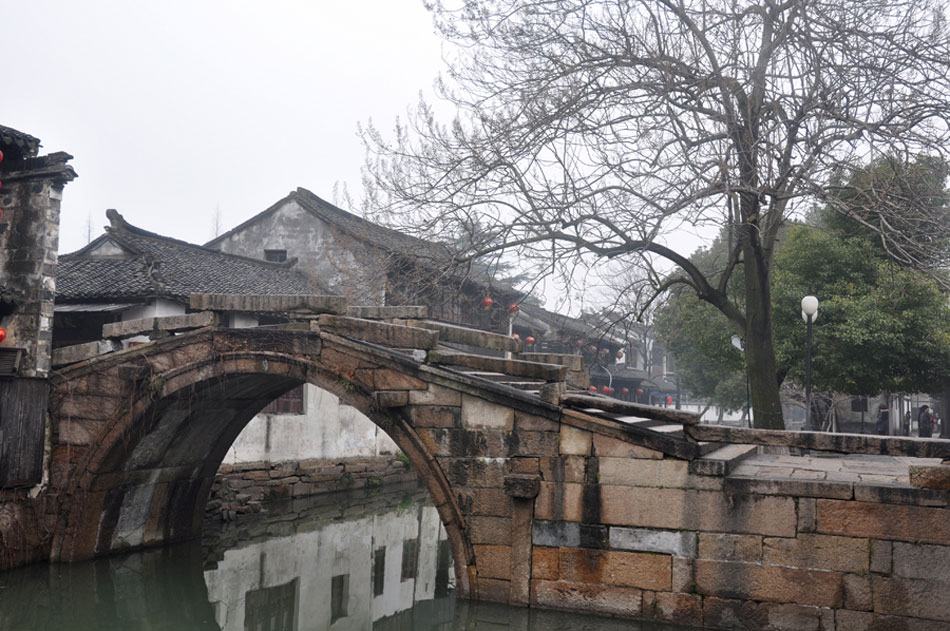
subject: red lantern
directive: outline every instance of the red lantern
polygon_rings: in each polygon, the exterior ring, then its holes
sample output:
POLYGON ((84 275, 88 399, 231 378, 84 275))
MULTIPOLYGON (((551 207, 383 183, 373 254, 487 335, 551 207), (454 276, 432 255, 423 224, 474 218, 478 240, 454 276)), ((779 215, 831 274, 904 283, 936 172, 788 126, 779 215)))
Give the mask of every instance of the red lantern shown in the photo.
POLYGON ((643 390, 638 388, 635 392, 635 393, 638 397, 643 395, 644 391, 643 390))
POLYGON ((605 385, 601 387, 601 392, 604 394, 608 394, 610 389, 609 388, 609 387, 605 385))
POLYGON ((516 333, 513 333, 511 337, 516 340, 520 339, 520 335, 516 333))
POLYGON ((603 355, 607 355, 609 351, 609 349, 605 348, 601 349, 600 350, 600 354, 603 355))
POLYGON ((593 385, 592 384, 589 388, 589 391, 594 392, 598 391, 597 390, 597 387, 593 385))
POLYGON ((630 392, 628 388, 624 387, 621 389, 621 393, 624 395, 628 395, 629 393, 630 392))
POLYGON ((481 302, 481 307, 486 311, 490 309, 494 303, 493 299, 489 297, 485 297, 481 302))
POLYGON ((594 345, 588 345, 587 348, 588 352, 592 353, 596 353, 597 349, 594 345))
POLYGON ((3 160, 3 153, 4 152, 0 151, 0 162, 4 161, 3 160))
POLYGON ((612 395, 615 393, 615 389, 613 387, 609 387, 608 390, 608 394, 612 395))
POLYGON ((669 395, 668 395, 666 399, 667 406, 668 405, 672 405, 673 401, 673 397, 669 395))
POLYGON ((510 314, 513 315, 517 314, 520 308, 518 304, 513 304, 509 305, 507 309, 510 314))
POLYGON ((584 346, 584 342, 582 339, 578 339, 575 343, 577 347, 577 348, 581 348, 584 346))
POLYGON ((5 340, 6 336, 6 333, 4 329, 0 328, 0 343, 1 343, 5 340))
POLYGON ((535 338, 531 336, 530 336, 526 338, 525 341, 528 345, 533 345, 535 342, 535 338))
POLYGON ((618 350, 615 355, 615 356, 617 360, 621 360, 622 359, 624 354, 622 350, 618 350))

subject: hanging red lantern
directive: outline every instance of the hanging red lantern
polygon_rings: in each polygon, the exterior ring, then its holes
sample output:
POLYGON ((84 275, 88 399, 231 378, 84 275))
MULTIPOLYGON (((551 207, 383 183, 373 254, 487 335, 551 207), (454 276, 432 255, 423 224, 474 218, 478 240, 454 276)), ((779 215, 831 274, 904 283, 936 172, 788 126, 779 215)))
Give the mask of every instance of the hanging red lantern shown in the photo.
POLYGON ((535 338, 531 336, 525 338, 525 342, 529 345, 533 345, 535 342, 535 338))
POLYGON ((588 345, 587 347, 587 351, 591 353, 596 353, 597 349, 596 346, 592 345, 588 345))
POLYGON ((486 311, 490 309, 494 303, 493 299, 489 297, 485 297, 481 302, 481 307, 486 311))
POLYGON ((621 393, 624 395, 628 395, 629 393, 630 392, 628 388, 624 387, 621 389, 621 393))
POLYGON ((623 358, 624 354, 622 350, 618 350, 615 355, 615 356, 617 360, 621 360, 623 358))
POLYGON ((609 387, 605 385, 601 387, 601 392, 604 394, 608 394, 609 392, 609 387))
POLYGON ((584 340, 580 339, 576 340, 575 344, 577 348, 582 348, 584 345, 584 340))
POLYGON ((0 162, 4 161, 3 160, 3 153, 1 149, 0 151, 0 162))
POLYGON ((597 390, 597 387, 593 385, 589 386, 589 391, 594 392, 598 391, 597 390))
POLYGON ((638 397, 643 395, 644 393, 644 391, 643 390, 638 388, 635 392, 635 393, 638 397))
POLYGON ((520 339, 520 335, 516 333, 513 333, 511 337, 516 340, 520 339))
POLYGON ((5 340, 6 336, 6 333, 4 329, 2 328, 0 328, 0 343, 1 343, 5 340))
POLYGON ((669 395, 668 395, 666 399, 667 406, 668 405, 672 405, 673 401, 673 397, 669 395))
POLYGON ((609 387, 608 390, 608 394, 612 395, 615 393, 615 389, 613 387, 609 387))
POLYGON ((512 316, 517 314, 520 308, 518 304, 514 304, 514 303, 509 305, 507 309, 508 311, 512 316))

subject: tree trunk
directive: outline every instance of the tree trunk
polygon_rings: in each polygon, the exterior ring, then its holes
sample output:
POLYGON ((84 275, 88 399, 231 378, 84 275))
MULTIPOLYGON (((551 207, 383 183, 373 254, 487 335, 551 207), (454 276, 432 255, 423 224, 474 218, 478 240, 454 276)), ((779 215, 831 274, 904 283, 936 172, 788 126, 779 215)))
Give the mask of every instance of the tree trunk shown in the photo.
POLYGON ((780 399, 771 325, 771 304, 767 254, 758 245, 755 226, 749 226, 743 245, 746 309, 746 338, 745 356, 750 385, 754 427, 764 429, 785 429, 780 399))

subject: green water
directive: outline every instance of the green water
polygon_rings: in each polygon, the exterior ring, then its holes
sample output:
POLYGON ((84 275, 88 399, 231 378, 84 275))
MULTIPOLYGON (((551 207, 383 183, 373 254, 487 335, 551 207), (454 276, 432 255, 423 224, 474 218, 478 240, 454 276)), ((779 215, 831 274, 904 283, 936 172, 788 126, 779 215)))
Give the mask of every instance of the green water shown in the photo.
POLYGON ((70 565, 36 565, 0 574, 0 631, 112 631, 443 631, 466 630, 495 631, 643 631, 684 629, 679 627, 469 602, 453 597, 454 579, 445 534, 425 494, 415 489, 325 496, 271 506, 267 512, 226 524, 208 522, 202 541, 70 565))

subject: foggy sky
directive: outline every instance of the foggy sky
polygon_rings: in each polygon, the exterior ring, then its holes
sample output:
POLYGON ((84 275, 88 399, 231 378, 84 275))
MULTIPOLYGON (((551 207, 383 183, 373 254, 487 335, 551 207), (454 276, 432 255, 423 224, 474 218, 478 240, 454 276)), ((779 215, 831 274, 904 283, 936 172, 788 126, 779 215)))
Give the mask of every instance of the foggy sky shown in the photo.
POLYGON ((220 207, 222 231, 234 227, 300 186, 334 202, 333 184, 346 182, 355 200, 360 194, 359 171, 364 155, 355 127, 371 118, 380 129, 389 130, 423 92, 428 94, 442 65, 440 44, 421 0, 361 0, 357 2, 278 0, 257 3, 220 0, 164 0, 160 2, 130 2, 126 0, 0 0, 4 55, 0 123, 41 138, 42 152, 67 151, 79 176, 64 191, 59 252, 71 252, 86 244, 90 216, 93 238, 101 234, 107 208, 117 208, 132 225, 196 243, 212 239, 215 210, 220 207))

